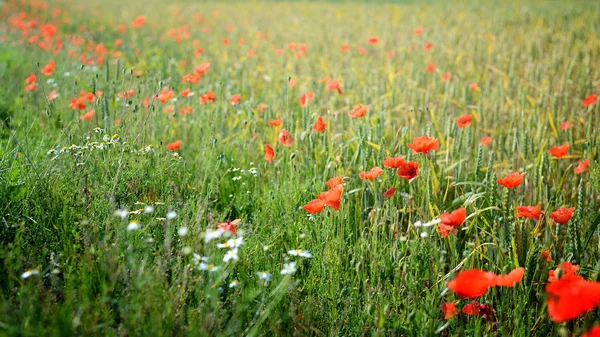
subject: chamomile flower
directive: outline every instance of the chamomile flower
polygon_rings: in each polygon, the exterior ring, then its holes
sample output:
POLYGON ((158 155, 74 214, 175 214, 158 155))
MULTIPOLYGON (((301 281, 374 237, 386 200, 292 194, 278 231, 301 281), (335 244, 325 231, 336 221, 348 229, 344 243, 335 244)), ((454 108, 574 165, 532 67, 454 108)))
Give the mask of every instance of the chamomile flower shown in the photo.
POLYGON ((177 215, 178 214, 174 211, 171 211, 167 213, 166 216, 167 219, 170 220, 174 219, 177 215))
POLYGON ((114 213, 115 216, 119 217, 124 220, 125 219, 128 217, 129 213, 127 209, 122 209, 124 210, 118 209, 120 210, 116 210, 114 213))
POLYGON ((205 270, 210 272, 214 272, 219 270, 221 268, 218 266, 213 265, 215 264, 210 264, 203 262, 199 264, 198 269, 201 270, 205 270))
POLYGON ((232 260, 237 260, 239 259, 238 254, 238 250, 239 249, 235 248, 230 250, 224 255, 223 260, 223 262, 228 262, 232 260))
POLYGON ((257 274, 259 278, 259 280, 261 280, 265 281, 265 283, 270 281, 272 275, 269 273, 265 271, 260 271, 262 272, 257 272, 257 274))
POLYGON ((215 239, 217 239, 221 237, 224 233, 226 231, 222 230, 224 229, 218 228, 215 230, 209 230, 205 233, 204 238, 205 243, 207 243, 215 239))
POLYGON ((243 237, 239 237, 235 239, 230 239, 225 242, 226 243, 220 244, 222 243, 217 244, 217 248, 227 248, 236 249, 243 244, 243 237))
POLYGON ((141 228, 141 224, 140 223, 136 221, 133 221, 129 223, 127 227, 127 231, 131 231, 140 229, 141 228))
POLYGON ((300 249, 295 249, 297 250, 289 250, 287 253, 292 256, 298 256, 307 258, 311 258, 312 256, 312 255, 309 251, 300 249))
POLYGON ((206 262, 208 261, 208 257, 200 256, 199 254, 195 253, 193 253, 193 255, 192 259, 195 264, 199 264, 201 262, 206 262))
POLYGON ((234 288, 239 286, 240 284, 241 283, 237 280, 233 280, 229 285, 229 288, 234 288))
POLYGON ((146 205, 144 208, 144 213, 148 214, 153 212, 154 211, 154 207, 150 205, 146 205))
POLYGON ((24 280, 34 275, 38 275, 40 273, 38 269, 30 269, 21 274, 21 278, 24 280))
POLYGON ((296 262, 290 262, 288 263, 284 263, 283 269, 281 270, 280 274, 283 275, 289 275, 294 274, 297 270, 296 266, 296 262))
POLYGON ((188 227, 184 227, 186 226, 179 228, 178 231, 178 235, 181 237, 186 236, 188 233, 189 232, 188 227))

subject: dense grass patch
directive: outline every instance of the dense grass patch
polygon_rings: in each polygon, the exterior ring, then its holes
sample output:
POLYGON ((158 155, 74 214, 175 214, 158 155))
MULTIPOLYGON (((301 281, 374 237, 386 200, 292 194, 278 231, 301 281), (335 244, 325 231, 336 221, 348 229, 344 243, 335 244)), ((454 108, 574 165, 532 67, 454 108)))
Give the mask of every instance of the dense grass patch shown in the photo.
MULTIPOLYGON (((10 0, 2 4, 0 31, 0 220, 0 333, 12 336, 97 335, 257 336, 261 335, 494 336, 578 336, 600 321, 595 304, 562 324, 548 310, 549 271, 563 274, 565 261, 579 266, 577 281, 599 281, 600 172, 597 129, 600 113, 594 94, 599 94, 600 6, 594 3, 497 2, 357 3, 211 3, 146 1, 38 2, 10 0), (524 267, 524 275, 512 286, 490 286, 484 295, 465 300, 446 285, 462 271, 476 268, 501 276, 524 267), (321 212, 310 214, 302 207, 337 188, 342 189, 339 211, 330 199, 321 212), (383 163, 387 157, 401 157, 419 167, 414 180, 383 163), (427 153, 409 148, 424 134, 436 139, 440 146, 427 153), (444 213, 465 208, 467 218, 447 229, 444 213), (511 173, 522 173, 523 181, 508 189, 497 181, 511 173), (576 209, 563 225, 552 213, 563 207, 576 209), (452 302, 461 313, 446 320, 441 305, 452 302), (375 166, 384 172, 373 179, 360 179, 375 166), (541 214, 525 214, 518 206, 538 206, 541 214), (461 310, 476 300, 478 312, 470 316, 461 310), (343 176, 342 187, 326 186, 328 179, 343 176), (323 132, 314 131, 318 116, 326 123, 323 132), (565 156, 550 149, 569 143, 565 156), (265 159, 266 144, 274 149, 272 161, 265 159), (360 104, 369 108, 364 116, 358 117, 360 104)), ((584 299, 600 303, 600 294, 594 282, 584 299)), ((570 309, 584 300, 568 297, 570 309)))

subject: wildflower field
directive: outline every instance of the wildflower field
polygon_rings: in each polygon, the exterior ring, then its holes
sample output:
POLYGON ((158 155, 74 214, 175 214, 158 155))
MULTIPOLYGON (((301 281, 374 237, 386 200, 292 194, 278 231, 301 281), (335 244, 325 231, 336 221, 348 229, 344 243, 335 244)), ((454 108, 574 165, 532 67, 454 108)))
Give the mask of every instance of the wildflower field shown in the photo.
POLYGON ((0 6, 0 336, 600 336, 600 131, 600 3, 592 1, 500 1, 354 2, 257 2, 4 0, 0 6))

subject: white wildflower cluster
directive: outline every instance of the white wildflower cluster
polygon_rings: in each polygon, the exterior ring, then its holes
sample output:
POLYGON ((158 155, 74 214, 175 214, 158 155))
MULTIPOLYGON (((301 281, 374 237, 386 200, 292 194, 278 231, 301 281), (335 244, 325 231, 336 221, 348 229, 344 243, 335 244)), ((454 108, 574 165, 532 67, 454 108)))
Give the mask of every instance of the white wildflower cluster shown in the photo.
MULTIPOLYGON (((99 140, 92 141, 89 136, 86 138, 86 142, 82 145, 78 145, 74 144, 67 147, 57 148, 53 148, 47 151, 47 155, 52 155, 51 161, 59 158, 60 155, 69 154, 77 158, 82 156, 95 150, 107 150, 120 149, 124 148, 125 152, 143 155, 148 155, 156 152, 155 147, 151 144, 145 146, 139 149, 132 149, 126 141, 122 140, 120 136, 117 134, 110 136, 104 132, 102 128, 98 127, 94 129, 95 133, 102 136, 99 140)), ((179 160, 183 159, 177 152, 169 153, 169 155, 175 160, 179 160)))
MULTIPOLYGON (((412 224, 414 228, 423 228, 423 229, 419 234, 420 238, 423 239, 429 237, 430 233, 426 231, 426 228, 432 227, 436 225, 442 221, 439 217, 428 222, 423 223, 422 221, 417 221, 412 224)), ((406 240, 401 240, 404 241, 406 240)))
MULTIPOLYGON (((165 203, 158 201, 148 204, 140 201, 136 201, 133 205, 135 209, 131 211, 126 208, 117 209, 113 212, 114 216, 124 220, 128 219, 132 215, 144 215, 148 216, 152 215, 155 211, 156 207, 164 205, 165 203)), ((127 231, 135 231, 141 229, 143 226, 140 220, 136 219, 131 219, 128 224, 126 228, 127 231)), ((176 213, 173 211, 169 211, 165 216, 165 218, 159 217, 155 218, 156 220, 163 221, 173 219, 176 217, 176 213)), ((187 227, 181 227, 178 231, 178 235, 182 236, 187 235, 188 231, 187 227)))
MULTIPOLYGON (((297 264, 294 260, 290 262, 284 263, 283 268, 280 272, 281 275, 290 275, 294 274, 297 270, 297 264)), ((312 258, 312 254, 309 251, 301 249, 295 249, 287 251, 288 256, 307 258, 312 258)))

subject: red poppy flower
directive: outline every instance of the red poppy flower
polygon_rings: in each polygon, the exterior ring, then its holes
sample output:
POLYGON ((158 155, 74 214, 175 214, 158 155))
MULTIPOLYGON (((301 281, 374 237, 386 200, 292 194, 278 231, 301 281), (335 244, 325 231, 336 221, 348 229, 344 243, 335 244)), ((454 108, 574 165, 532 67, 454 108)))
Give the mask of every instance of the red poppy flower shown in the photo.
POLYGON ((60 95, 55 91, 57 90, 52 90, 48 95, 48 97, 47 97, 49 101, 52 101, 58 97, 60 95))
POLYGON ((568 208, 562 207, 555 211, 550 214, 552 218, 556 223, 560 224, 564 224, 568 222, 571 218, 575 209, 575 207, 568 208))
POLYGON ((319 213, 323 210, 325 206, 325 202, 322 200, 318 199, 314 199, 309 202, 305 205, 303 206, 303 210, 304 209, 311 214, 319 213))
POLYGON ((518 213, 514 216, 519 217, 523 217, 532 219, 539 220, 539 219, 543 213, 541 212, 540 205, 542 204, 539 204, 535 206, 519 206, 517 207, 518 213))
POLYGON ((188 88, 186 89, 185 89, 180 92, 180 96, 182 97, 186 97, 190 96, 191 92, 192 91, 188 88))
POLYGON ((179 149, 180 149, 181 145, 182 145, 182 141, 180 140, 176 140, 178 141, 172 142, 167 144, 166 147, 168 150, 175 151, 179 149))
POLYGON ((134 28, 138 28, 142 27, 146 20, 145 16, 139 16, 132 22, 131 26, 134 28))
POLYGON ((386 157, 386 158, 383 162, 384 167, 388 168, 392 168, 396 169, 401 167, 404 162, 405 164, 405 158, 404 154, 399 156, 394 158, 395 157, 386 157))
POLYGON ((367 41, 370 44, 374 44, 378 43, 379 39, 378 37, 374 36, 370 37, 369 37, 367 41))
POLYGON ((473 302, 464 305, 462 309, 462 312, 468 315, 474 316, 479 315, 480 311, 479 307, 479 303, 476 301, 471 301, 473 302))
POLYGON ((574 277, 580 266, 572 264, 571 262, 566 261, 557 265, 557 268, 554 270, 550 270, 548 274, 548 282, 555 282, 559 278, 561 278, 556 276, 563 275, 560 277, 574 277))
POLYGON ((74 110, 82 110, 86 109, 85 100, 81 98, 71 98, 70 102, 69 107, 74 110))
MULTIPOLYGON (((291 88, 295 87, 296 86, 296 82, 293 78, 288 81, 288 87, 291 88)), ((301 96, 301 102, 302 102, 302 98, 301 96)), ((311 95, 314 96, 314 93, 311 95)), ((303 103, 300 104, 303 106, 305 106, 301 104, 303 103)), ((308 103, 308 102, 309 101, 305 102, 308 103)))
POLYGON ((579 162, 577 167, 574 169, 574 173, 578 174, 582 174, 587 168, 590 164, 590 160, 589 159, 585 159, 585 160, 579 162))
POLYGON ((339 81, 335 80, 331 80, 333 81, 329 81, 327 85, 330 90, 338 91, 336 92, 341 95, 342 93, 341 89, 341 85, 339 81))
POLYGON ((571 320, 583 314, 596 308, 600 303, 600 283, 586 280, 577 275, 564 276, 559 279, 549 283, 546 287, 547 296, 548 314, 554 322, 559 323, 571 320))
POLYGON ((433 43, 427 43, 424 45, 424 49, 427 51, 431 49, 433 45, 431 44, 433 43))
POLYGON ((495 286, 512 287, 516 285, 516 284, 521 282, 522 278, 523 278, 525 269, 522 267, 520 267, 513 270, 509 273, 506 275, 497 275, 495 281, 495 286))
POLYGON ((590 95, 586 97, 583 101, 583 106, 590 106, 594 104, 597 100, 597 95, 595 94, 590 94, 590 95))
POLYGON ((456 227, 460 226, 464 221, 466 217, 466 209, 463 207, 457 209, 450 213, 446 212, 440 215, 440 217, 441 223, 447 226, 456 227))
POLYGON ((519 173, 516 172, 514 173, 509 174, 503 178, 496 179, 498 184, 510 189, 519 186, 522 182, 523 178, 526 173, 527 172, 519 173))
POLYGON ((600 325, 597 325, 593 327, 586 332, 581 335, 580 337, 600 337, 600 325))
POLYGON ((552 147, 549 149, 549 153, 556 158, 561 158, 567 154, 570 146, 568 143, 566 143, 564 144, 556 147, 552 147))
POLYGON ((95 100, 95 95, 91 92, 87 92, 82 90, 81 92, 80 90, 80 99, 85 100, 89 102, 94 102, 95 100))
POLYGON ((459 272, 455 278, 447 284, 448 288, 458 295, 465 298, 475 298, 481 296, 486 293, 489 288, 495 286, 512 287, 522 280, 524 273, 524 268, 520 267, 512 271, 506 275, 497 275, 492 272, 488 272, 478 269, 473 269, 459 272))
POLYGON ((457 229, 455 227, 446 225, 442 223, 439 223, 436 229, 437 232, 440 233, 440 234, 442 238, 446 238, 450 233, 454 234, 458 233, 457 229))
POLYGON ((398 168, 397 172, 398 176, 405 179, 410 181, 418 176, 418 163, 413 161, 409 161, 411 162, 405 162, 398 168))
POLYGON ((269 163, 271 163, 273 161, 274 155, 274 149, 268 144, 266 144, 265 147, 265 160, 269 163))
POLYGON ((485 136, 481 139, 480 144, 483 146, 487 146, 491 144, 492 142, 492 138, 489 136, 485 136))
POLYGON ((56 61, 52 60, 41 69, 41 73, 46 76, 51 76, 55 68, 55 62, 56 61))
POLYGON ((550 250, 546 249, 540 252, 540 255, 541 259, 546 260, 544 261, 551 262, 552 260, 550 250))
POLYGON ((477 83, 474 82, 474 83, 469 84, 469 88, 473 91, 479 91, 480 89, 477 83))
POLYGON ((562 131, 566 130, 571 127, 571 123, 568 121, 564 121, 566 122, 561 123, 560 127, 562 131))
POLYGON ((194 74, 199 75, 206 75, 211 66, 211 63, 207 62, 206 62, 204 63, 203 63, 194 68, 194 74))
POLYGON ((160 102, 164 104, 165 103, 174 97, 174 92, 169 88, 164 88, 156 97, 160 102))
POLYGON ((478 269, 472 269, 470 270, 462 271, 457 274, 455 278, 447 283, 448 288, 458 295, 464 298, 475 298, 484 295, 490 287, 494 286, 496 275, 492 272, 488 272, 478 269))
POLYGON ((229 100, 230 104, 234 105, 239 104, 241 99, 241 95, 239 94, 234 94, 229 100))
POLYGON ((324 201, 325 205, 326 205, 332 208, 337 211, 340 207, 340 201, 343 190, 343 185, 340 184, 329 190, 325 192, 323 192, 318 195, 318 199, 324 201))
POLYGON ((441 310, 444 315, 444 319, 448 320, 449 319, 457 315, 458 315, 458 311, 454 302, 447 302, 443 304, 442 305, 441 310))
POLYGON ((407 147, 411 148, 415 154, 418 153, 428 154, 431 151, 437 150, 439 148, 440 144, 439 140, 433 137, 425 136, 415 137, 412 143, 407 144, 407 147))
POLYGON ((307 105, 315 96, 315 93, 311 91, 312 92, 303 93, 300 97, 300 105, 303 107, 307 105))
POLYGON ((414 31, 414 35, 418 35, 417 36, 422 34, 423 32, 423 28, 419 27, 420 28, 416 28, 414 31))
POLYGON ((366 50, 360 45, 357 48, 357 52, 362 55, 365 55, 366 54, 366 50))
POLYGON ((365 180, 372 180, 376 178, 383 173, 383 169, 382 169, 378 167, 373 167, 370 171, 366 172, 361 172, 359 175, 360 179, 365 180))
POLYGON ((349 51, 350 47, 350 45, 346 44, 345 44, 340 47, 340 51, 345 52, 349 51))
POLYGON ((237 226, 241 221, 241 219, 235 219, 235 220, 224 222, 226 223, 217 223, 217 227, 224 230, 229 232, 233 235, 237 234, 236 233, 237 226))
POLYGON ((326 125, 322 117, 319 116, 313 127, 313 131, 317 133, 323 132, 325 130, 326 126, 326 125))
POLYGON ((216 100, 215 95, 213 91, 207 91, 205 94, 200 97, 200 104, 205 104, 210 101, 215 102, 216 100))
POLYGON ((282 129, 279 135, 279 141, 282 145, 287 147, 292 146, 294 141, 293 142, 292 136, 286 129, 282 129))
POLYGON ((358 118, 363 117, 365 116, 369 109, 369 107, 361 104, 358 104, 354 106, 352 110, 348 113, 350 117, 354 118, 358 118))
POLYGON ((257 106, 257 110, 260 112, 264 112, 268 107, 268 105, 263 103, 262 103, 257 106))
POLYGON ((431 72, 430 73, 435 71, 435 64, 431 62, 430 62, 427 67, 426 70, 427 72, 431 72))
POLYGON ((457 127, 460 128, 464 128, 470 126, 472 120, 472 116, 470 114, 466 114, 459 117, 458 118, 456 122, 457 127))
POLYGON ((452 75, 450 72, 447 72, 442 75, 442 81, 445 81, 446 82, 450 80, 452 75))
POLYGON ((279 118, 272 120, 269 121, 268 124, 274 127, 277 127, 281 125, 282 123, 282 117, 279 117, 279 118))
POLYGON ((198 82, 201 78, 201 76, 197 74, 191 75, 193 74, 187 74, 182 77, 182 82, 185 83, 190 83, 194 84, 198 82))
POLYGON ((395 194, 396 188, 393 187, 387 190, 383 193, 384 197, 389 198, 390 198, 395 194))
POLYGON ((338 176, 331 178, 326 182, 326 186, 327 186, 331 189, 343 184, 343 176, 338 176))
POLYGON ((87 112, 80 116, 80 119, 86 121, 90 120, 96 113, 96 111, 95 110, 91 110, 87 112))
POLYGON ((35 91, 37 88, 37 84, 36 79, 37 81, 37 77, 35 74, 31 73, 25 80, 26 84, 26 91, 35 91))

